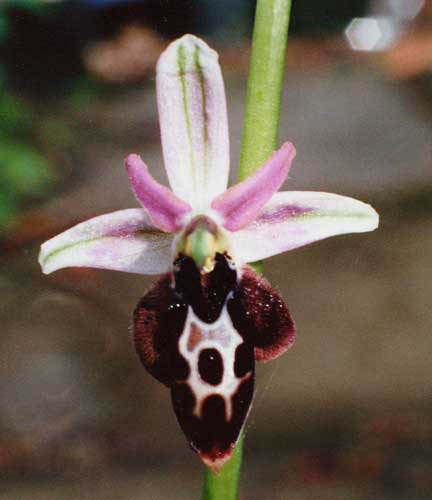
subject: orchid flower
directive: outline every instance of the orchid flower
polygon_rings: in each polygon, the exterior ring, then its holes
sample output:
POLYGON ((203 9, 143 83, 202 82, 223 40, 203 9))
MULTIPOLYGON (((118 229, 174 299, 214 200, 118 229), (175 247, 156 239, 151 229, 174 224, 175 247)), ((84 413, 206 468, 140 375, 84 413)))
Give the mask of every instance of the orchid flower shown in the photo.
POLYGON ((134 313, 133 328, 136 350, 144 366, 158 380, 170 388, 173 406, 180 425, 192 447, 213 471, 218 471, 230 457, 248 415, 253 397, 255 361, 268 361, 281 355, 293 344, 295 336, 294 323, 282 299, 265 278, 256 274, 249 263, 338 234, 369 231, 377 227, 379 217, 371 206, 348 197, 322 192, 277 192, 286 178, 295 155, 295 147, 288 142, 271 154, 266 163, 246 180, 228 189, 229 157, 228 128, 224 87, 217 54, 201 40, 191 35, 185 35, 168 46, 157 63, 157 94, 164 161, 172 191, 155 181, 139 156, 132 154, 126 158, 125 165, 133 191, 142 208, 125 209, 96 217, 75 226, 43 244, 39 258, 44 273, 72 266, 94 267, 146 274, 164 274, 139 302, 134 313))

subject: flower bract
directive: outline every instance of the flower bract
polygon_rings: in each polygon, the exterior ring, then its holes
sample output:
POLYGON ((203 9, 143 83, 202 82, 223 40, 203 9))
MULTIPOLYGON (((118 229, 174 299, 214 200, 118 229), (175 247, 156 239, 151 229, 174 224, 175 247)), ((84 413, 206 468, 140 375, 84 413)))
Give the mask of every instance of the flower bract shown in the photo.
POLYGON ((229 140, 224 86, 217 54, 201 40, 191 35, 185 35, 168 46, 159 59, 157 67, 157 95, 164 162, 172 191, 155 181, 139 155, 131 154, 126 158, 125 165, 130 183, 141 208, 133 208, 99 216, 77 225, 41 245, 39 260, 44 273, 72 266, 94 267, 144 274, 163 274, 139 302, 134 313, 133 327, 136 350, 143 364, 152 375, 170 389, 174 409, 180 425, 192 447, 212 470, 217 472, 230 457, 242 429, 253 400, 255 361, 268 361, 282 354, 293 344, 295 336, 294 323, 282 299, 265 278, 257 275, 249 263, 338 234, 369 231, 377 227, 379 217, 371 206, 351 198, 324 192, 278 191, 287 176, 296 153, 293 145, 288 142, 272 153, 264 165, 245 181, 227 189, 229 169, 229 140))

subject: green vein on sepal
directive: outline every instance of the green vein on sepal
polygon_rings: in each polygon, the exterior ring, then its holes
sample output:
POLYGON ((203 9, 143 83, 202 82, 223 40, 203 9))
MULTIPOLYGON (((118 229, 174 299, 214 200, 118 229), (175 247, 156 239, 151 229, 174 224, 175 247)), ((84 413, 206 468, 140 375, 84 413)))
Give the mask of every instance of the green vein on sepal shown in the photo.
POLYGON ((180 44, 178 48, 177 55, 177 61, 182 89, 183 105, 185 116, 188 137, 189 143, 189 151, 191 166, 192 168, 191 175, 194 187, 196 190, 196 182, 195 161, 193 152, 192 137, 192 126, 189 114, 187 95, 186 68, 186 61, 187 57, 184 45, 180 44))
POLYGON ((52 251, 44 257, 40 259, 40 264, 43 268, 47 264, 49 260, 55 257, 61 253, 87 244, 92 242, 106 239, 127 238, 134 236, 146 235, 146 237, 157 236, 160 234, 158 231, 146 231, 140 230, 130 234, 121 236, 111 235, 106 235, 89 238, 85 240, 81 240, 75 243, 63 245, 63 246, 52 251))
POLYGON ((202 103, 203 132, 204 142, 204 178, 207 179, 208 173, 208 140, 209 136, 208 131, 207 108, 207 99, 205 85, 205 78, 203 70, 199 58, 200 54, 200 50, 198 46, 195 46, 194 57, 195 68, 197 72, 199 78, 201 91, 202 103))
POLYGON ((310 213, 306 213, 298 215, 288 217, 288 218, 297 219, 327 218, 339 218, 337 219, 346 218, 356 218, 360 219, 373 217, 373 214, 363 213, 351 213, 327 212, 322 213, 318 212, 312 212, 310 213))
POLYGON ((80 241, 76 243, 65 245, 52 251, 42 259, 40 259, 40 262, 41 266, 45 266, 50 259, 67 250, 74 248, 99 240, 110 237, 112 236, 103 236, 101 237, 95 237, 80 241))

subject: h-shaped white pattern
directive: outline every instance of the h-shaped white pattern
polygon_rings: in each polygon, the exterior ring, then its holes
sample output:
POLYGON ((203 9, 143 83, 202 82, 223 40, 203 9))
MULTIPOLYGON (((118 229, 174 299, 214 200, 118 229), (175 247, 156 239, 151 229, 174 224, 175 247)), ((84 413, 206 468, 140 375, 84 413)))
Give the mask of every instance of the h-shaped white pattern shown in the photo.
POLYGON ((232 398, 235 394, 241 382, 250 376, 251 371, 242 377, 237 377, 234 372, 234 368, 236 348, 243 343, 243 339, 235 329, 227 310, 227 302, 231 295, 229 295, 217 320, 210 324, 200 321, 190 305, 188 311, 183 332, 179 339, 179 351, 188 363, 190 370, 189 376, 186 381, 196 398, 194 413, 197 417, 201 417, 202 405, 207 397, 214 394, 220 395, 225 400, 225 417, 228 422, 232 416, 232 398), (221 382, 217 385, 209 384, 201 378, 198 367, 200 352, 205 349, 215 349, 220 354, 223 364, 223 374, 221 382))

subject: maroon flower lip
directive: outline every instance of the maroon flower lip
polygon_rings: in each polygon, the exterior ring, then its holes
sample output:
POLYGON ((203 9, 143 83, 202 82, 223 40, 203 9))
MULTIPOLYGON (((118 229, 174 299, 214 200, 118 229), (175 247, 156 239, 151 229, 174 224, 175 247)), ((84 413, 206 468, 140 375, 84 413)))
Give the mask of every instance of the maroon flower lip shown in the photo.
POLYGON ((232 267, 229 256, 217 254, 215 268, 203 278, 192 258, 179 255, 175 263, 175 272, 167 274, 141 299, 134 313, 134 336, 137 352, 143 364, 152 375, 170 388, 173 407, 180 425, 191 446, 207 465, 211 465, 215 470, 230 457, 251 407, 254 391, 255 360, 267 361, 281 355, 293 344, 295 336, 294 323, 283 301, 264 278, 260 277, 248 266, 240 270, 232 267))

